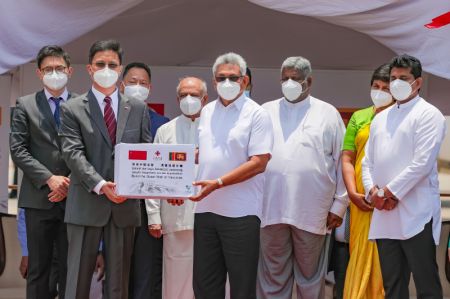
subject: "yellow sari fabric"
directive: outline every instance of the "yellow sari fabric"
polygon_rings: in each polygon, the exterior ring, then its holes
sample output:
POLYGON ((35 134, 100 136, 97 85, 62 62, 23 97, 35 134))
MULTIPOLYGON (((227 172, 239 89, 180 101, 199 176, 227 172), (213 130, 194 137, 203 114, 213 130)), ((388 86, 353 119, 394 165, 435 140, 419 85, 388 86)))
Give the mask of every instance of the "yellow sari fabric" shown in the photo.
MULTIPOLYGON (((361 210, 354 204, 350 202, 350 238, 349 242, 350 258, 347 268, 343 298, 348 299, 373 299, 384 298, 384 294, 382 277, 376 242, 368 241, 368 235, 372 214, 372 212, 366 212, 361 210)), ((355 138, 356 153, 355 170, 356 183, 357 193, 365 194, 362 180, 362 160, 365 154, 364 149, 369 136, 370 128, 370 122, 359 130, 355 138)))

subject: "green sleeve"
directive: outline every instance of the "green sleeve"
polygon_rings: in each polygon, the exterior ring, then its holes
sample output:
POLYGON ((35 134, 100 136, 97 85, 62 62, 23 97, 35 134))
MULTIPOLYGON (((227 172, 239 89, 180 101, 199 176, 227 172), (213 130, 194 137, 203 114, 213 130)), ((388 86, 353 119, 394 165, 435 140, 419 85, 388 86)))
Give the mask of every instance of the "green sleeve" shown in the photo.
POLYGON ((344 138, 342 149, 343 150, 345 150, 356 151, 355 140, 358 129, 356 123, 356 121, 355 112, 350 119, 348 124, 344 138))

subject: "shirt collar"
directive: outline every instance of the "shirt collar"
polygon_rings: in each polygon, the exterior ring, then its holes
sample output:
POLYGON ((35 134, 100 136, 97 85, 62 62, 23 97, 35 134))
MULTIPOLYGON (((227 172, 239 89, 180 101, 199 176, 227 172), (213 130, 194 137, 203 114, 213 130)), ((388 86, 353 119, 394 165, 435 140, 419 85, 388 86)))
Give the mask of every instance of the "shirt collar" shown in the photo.
POLYGON ((223 108, 229 108, 234 107, 239 111, 241 110, 245 102, 248 98, 246 97, 244 92, 242 92, 241 96, 240 96, 230 104, 229 105, 225 107, 219 97, 218 100, 217 100, 223 108))
POLYGON ((181 120, 187 123, 191 124, 195 124, 199 122, 200 118, 201 117, 197 117, 193 122, 192 119, 188 117, 183 114, 181 114, 180 117, 181 120))
POLYGON ((415 103, 420 99, 420 96, 418 95, 409 101, 405 103, 401 104, 401 102, 399 105, 398 100, 395 105, 396 105, 398 109, 402 108, 404 109, 412 106, 416 104, 415 103))
MULTIPOLYGON (((96 87, 92 86, 92 92, 96 98, 99 103, 103 103, 104 99, 107 96, 105 95, 96 89, 94 88, 96 87)), ((109 96, 111 99, 113 103, 118 103, 118 89, 116 88, 114 92, 110 95, 109 96)))
MULTIPOLYGON (((66 87, 63 92, 59 97, 63 99, 63 101, 67 101, 69 95, 66 87)), ((48 101, 50 101, 50 98, 53 97, 54 97, 44 86, 44 92, 48 101)))
POLYGON ((287 98, 283 97, 282 99, 282 103, 289 109, 298 109, 309 106, 311 101, 311 97, 309 94, 305 99, 301 101, 296 103, 292 103, 285 99, 287 98))

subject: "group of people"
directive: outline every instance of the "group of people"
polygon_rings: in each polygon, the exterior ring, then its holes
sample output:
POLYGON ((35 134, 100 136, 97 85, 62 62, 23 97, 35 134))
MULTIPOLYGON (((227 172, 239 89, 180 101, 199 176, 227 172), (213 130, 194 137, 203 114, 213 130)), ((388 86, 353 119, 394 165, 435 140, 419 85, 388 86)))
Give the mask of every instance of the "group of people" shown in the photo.
POLYGON ((409 298, 408 283, 412 272, 419 298, 443 298, 435 254, 440 232, 440 202, 436 160, 446 129, 443 114, 419 95, 423 80, 420 60, 402 54, 374 71, 368 91, 375 105, 353 113, 347 128, 335 107, 311 95, 314 80, 310 62, 304 57, 288 57, 281 65, 280 87, 283 97, 260 105, 251 99, 251 78, 245 61, 239 54, 227 53, 218 57, 212 68, 214 85, 219 97, 209 102, 206 82, 201 78, 186 76, 179 81, 175 92, 181 115, 170 121, 149 108, 146 103, 151 90, 151 71, 145 63, 135 62, 122 67, 123 52, 117 40, 96 41, 90 48, 87 70, 93 83, 82 96, 67 91, 66 85, 72 74, 69 55, 59 46, 44 46, 37 55, 37 72, 44 89, 18 99, 11 124, 10 146, 12 159, 24 173, 19 196, 19 207, 23 209, 28 250, 27 281, 27 298, 55 298, 51 276, 55 263, 58 270, 56 288, 60 298, 89 298, 95 271, 104 273, 103 298, 223 299, 258 298, 291 299, 294 287, 298 298, 325 298, 325 274, 333 268, 338 298, 409 298), (196 195, 184 200, 129 199, 116 195, 114 180, 114 145, 121 143, 195 144, 198 152, 196 195))

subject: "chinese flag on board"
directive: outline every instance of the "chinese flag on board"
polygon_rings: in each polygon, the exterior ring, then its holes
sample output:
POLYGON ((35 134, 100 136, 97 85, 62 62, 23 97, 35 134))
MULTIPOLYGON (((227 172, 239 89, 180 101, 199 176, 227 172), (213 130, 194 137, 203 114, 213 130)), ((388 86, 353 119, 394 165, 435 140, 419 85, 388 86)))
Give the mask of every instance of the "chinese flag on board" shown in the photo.
POLYGON ((131 160, 147 160, 147 151, 130 150, 128 154, 128 159, 131 160))

